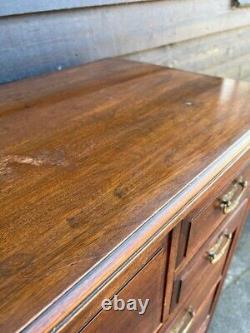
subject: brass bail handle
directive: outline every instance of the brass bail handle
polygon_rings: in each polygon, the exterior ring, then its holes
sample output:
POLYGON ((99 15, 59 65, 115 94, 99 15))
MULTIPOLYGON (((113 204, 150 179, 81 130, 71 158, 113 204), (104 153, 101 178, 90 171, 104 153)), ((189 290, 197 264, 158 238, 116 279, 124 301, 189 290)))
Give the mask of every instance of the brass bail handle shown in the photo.
POLYGON ((184 315, 176 324, 172 329, 170 332, 171 333, 188 333, 191 326, 192 326, 194 319, 195 315, 195 311, 193 309, 191 305, 186 311, 184 315))
POLYGON ((211 264, 216 264, 224 255, 228 249, 232 239, 232 233, 223 233, 225 234, 221 235, 216 243, 208 252, 208 260, 209 260, 211 264))
POLYGON ((241 177, 240 177, 234 181, 231 189, 224 195, 219 199, 220 203, 220 207, 222 210, 224 214, 228 214, 234 210, 236 209, 240 202, 240 201, 244 194, 248 184, 248 182, 241 177), (236 194, 240 189, 240 192, 237 197, 236 194))

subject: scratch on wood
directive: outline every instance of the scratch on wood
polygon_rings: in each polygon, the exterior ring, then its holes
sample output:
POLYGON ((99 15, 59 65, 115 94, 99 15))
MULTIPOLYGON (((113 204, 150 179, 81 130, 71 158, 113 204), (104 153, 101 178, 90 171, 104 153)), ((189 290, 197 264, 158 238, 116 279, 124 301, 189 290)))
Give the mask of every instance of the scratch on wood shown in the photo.
POLYGON ((35 166, 39 166, 44 164, 45 160, 44 162, 41 158, 35 158, 24 156, 19 156, 15 155, 13 156, 9 156, 9 163, 13 163, 28 164, 35 166))
POLYGON ((69 163, 65 160, 64 153, 63 151, 56 151, 52 153, 46 151, 36 157, 17 155, 8 155, 4 157, 0 158, 0 176, 8 175, 11 171, 11 169, 10 165, 13 164, 22 164, 34 166, 38 167, 41 166, 67 166, 69 163))

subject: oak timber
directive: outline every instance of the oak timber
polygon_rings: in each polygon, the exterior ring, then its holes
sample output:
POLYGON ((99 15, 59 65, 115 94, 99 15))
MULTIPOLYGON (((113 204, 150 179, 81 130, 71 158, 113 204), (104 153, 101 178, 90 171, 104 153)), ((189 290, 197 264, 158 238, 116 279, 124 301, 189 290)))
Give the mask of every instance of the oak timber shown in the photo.
POLYGON ((163 229, 173 227, 171 219, 233 163, 249 150, 250 142, 250 122, 249 111, 250 87, 248 83, 196 74, 118 59, 109 59, 47 76, 4 85, 0 88, 0 181, 1 186, 0 217, 1 253, 0 272, 1 312, 0 331, 9 332, 25 327, 27 331, 58 324, 89 296, 115 271, 137 251, 163 229))

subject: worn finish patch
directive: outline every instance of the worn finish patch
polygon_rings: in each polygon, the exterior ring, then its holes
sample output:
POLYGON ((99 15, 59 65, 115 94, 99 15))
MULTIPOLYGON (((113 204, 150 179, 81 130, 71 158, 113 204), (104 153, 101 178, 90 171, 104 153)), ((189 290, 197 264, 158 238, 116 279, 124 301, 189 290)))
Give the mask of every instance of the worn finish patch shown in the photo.
POLYGON ((0 158, 0 176, 4 176, 10 174, 12 169, 13 165, 17 164, 28 165, 37 167, 42 166, 68 166, 68 162, 66 161, 64 152, 60 150, 61 151, 56 151, 52 152, 46 151, 34 157, 30 156, 22 155, 8 155, 0 158))

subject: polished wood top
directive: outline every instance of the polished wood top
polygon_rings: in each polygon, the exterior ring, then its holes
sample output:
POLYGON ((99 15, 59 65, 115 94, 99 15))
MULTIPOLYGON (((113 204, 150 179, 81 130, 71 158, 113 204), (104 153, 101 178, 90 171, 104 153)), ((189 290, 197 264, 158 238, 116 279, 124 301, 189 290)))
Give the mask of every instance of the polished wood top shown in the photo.
POLYGON ((250 108, 250 85, 247 83, 195 74, 152 65, 114 59, 94 63, 47 76, 4 85, 0 87, 0 250, 0 331, 7 333, 17 329, 24 325, 46 307, 47 311, 39 317, 46 322, 66 315, 57 311, 58 302, 70 310, 100 282, 102 278, 108 275, 110 267, 124 261, 133 251, 137 245, 135 234, 146 231, 141 237, 146 241, 148 229, 144 229, 149 223, 151 235, 161 225, 150 217, 161 213, 160 209, 178 200, 176 195, 200 188, 236 155, 249 148, 250 108))

